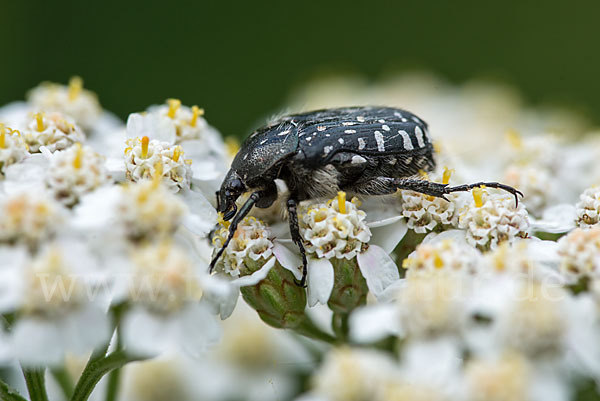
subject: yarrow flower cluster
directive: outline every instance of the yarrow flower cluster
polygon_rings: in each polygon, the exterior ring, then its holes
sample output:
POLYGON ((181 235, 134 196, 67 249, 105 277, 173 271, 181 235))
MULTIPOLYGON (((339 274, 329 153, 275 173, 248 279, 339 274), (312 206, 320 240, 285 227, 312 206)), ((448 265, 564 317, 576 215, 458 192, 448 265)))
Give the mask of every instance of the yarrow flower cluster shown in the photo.
POLYGON ((359 201, 355 198, 350 202, 346 201, 345 194, 340 193, 337 198, 332 199, 328 204, 319 204, 311 207, 302 214, 300 225, 300 231, 306 243, 306 251, 320 258, 352 259, 362 252, 371 237, 371 233, 365 222, 366 215, 364 211, 357 209, 356 203, 359 201))
MULTIPOLYGON (((565 138, 532 135, 551 126, 575 132, 576 128, 537 110, 525 109, 501 88, 475 85, 456 90, 441 83, 424 86, 422 78, 412 76, 363 89, 315 91, 300 102, 318 108, 321 97, 352 93, 337 100, 401 105, 426 116, 435 128, 433 148, 440 170, 419 173, 432 187, 498 181, 524 192, 518 200, 494 188, 481 187, 436 198, 406 189, 382 197, 333 191, 330 199, 302 199, 294 215, 293 202, 285 202, 295 188, 285 180, 275 180, 278 197, 271 208, 248 208, 252 182, 243 182, 250 189, 236 200, 234 217, 216 212, 214 199, 238 146, 208 124, 202 108, 173 99, 129 115, 126 124, 102 108, 94 94, 84 89, 78 77, 67 85, 43 84, 31 91, 27 100, 0 109, 0 399, 21 399, 11 386, 26 386, 31 398, 85 400, 101 378, 114 368, 105 385, 106 398, 159 399, 343 401, 434 400, 566 400, 595 390, 587 384, 600 377, 600 224, 600 192, 593 185, 599 179, 597 140, 585 137, 575 144, 565 138), (42 397, 44 381, 49 382, 48 397, 42 397)), ((383 131, 396 135, 383 120, 374 135, 379 149, 383 131)), ((266 206, 263 197, 253 206, 266 206)))
POLYGON ((65 149, 75 143, 85 141, 85 135, 72 119, 64 115, 56 112, 50 113, 37 113, 32 115, 23 132, 23 137, 28 146, 31 153, 40 152, 40 147, 45 147, 51 152, 65 149))
MULTIPOLYGON (((406 218, 408 227, 418 233, 426 233, 435 230, 439 231, 457 226, 458 222, 458 207, 455 201, 458 197, 454 194, 447 195, 449 201, 439 198, 414 192, 409 190, 401 190, 402 208, 402 216, 406 218)), ((449 184, 452 171, 447 168, 443 171, 441 183, 445 184, 449 184)), ((423 179, 429 179, 429 175, 424 175, 423 179)))
POLYGON ((462 210, 459 217, 459 227, 466 230, 466 238, 469 243, 483 250, 494 249, 500 244, 507 241, 512 242, 519 237, 526 237, 529 226, 528 216, 522 203, 515 207, 515 199, 504 195, 490 194, 483 189, 475 188, 473 192, 473 201, 462 210))
POLYGON ((45 82, 33 89, 28 94, 28 99, 34 108, 42 111, 51 112, 59 112, 69 116, 79 123, 83 128, 88 129, 92 128, 99 118, 102 110, 95 93, 83 88, 83 80, 79 77, 72 77, 67 87, 62 85, 50 82, 45 82))
POLYGON ((10 128, 0 123, 0 180, 3 176, 6 168, 11 165, 20 162, 29 154, 28 147, 19 131, 10 128))

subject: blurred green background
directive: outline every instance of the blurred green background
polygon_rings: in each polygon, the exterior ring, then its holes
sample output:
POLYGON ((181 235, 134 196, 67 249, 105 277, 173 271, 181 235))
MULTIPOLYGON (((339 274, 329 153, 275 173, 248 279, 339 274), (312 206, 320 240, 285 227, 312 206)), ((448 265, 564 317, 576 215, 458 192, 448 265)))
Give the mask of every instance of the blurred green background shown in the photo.
POLYGON ((530 1, 487 2, 483 1, 302 1, 298 2, 106 1, 0 1, 0 42, 2 53, 0 64, 0 104, 23 98, 25 92, 45 79, 65 83, 71 75, 82 75, 87 87, 97 92, 103 106, 124 118, 129 112, 142 110, 169 97, 178 97, 186 104, 197 104, 206 109, 206 118, 226 135, 245 136, 251 128, 282 106, 291 91, 310 78, 323 73, 357 73, 374 80, 397 71, 423 69, 458 83, 474 77, 492 77, 513 85, 522 91, 528 101, 567 104, 584 112, 596 122, 600 121, 599 70, 600 2, 530 1))

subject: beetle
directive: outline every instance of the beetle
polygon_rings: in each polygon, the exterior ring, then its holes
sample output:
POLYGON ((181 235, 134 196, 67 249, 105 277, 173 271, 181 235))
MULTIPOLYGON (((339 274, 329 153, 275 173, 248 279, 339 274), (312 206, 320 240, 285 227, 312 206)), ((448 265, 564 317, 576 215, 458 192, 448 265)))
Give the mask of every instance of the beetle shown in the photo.
POLYGON ((226 221, 231 220, 227 239, 210 264, 211 271, 233 237, 238 225, 254 206, 265 209, 273 204, 278 196, 275 180, 280 179, 286 183, 290 194, 286 202, 291 236, 301 253, 303 266, 303 275, 299 285, 305 286, 307 273, 307 261, 298 223, 297 206, 300 201, 316 198, 333 197, 340 191, 364 195, 389 195, 400 189, 410 190, 448 200, 445 195, 482 186, 506 190, 515 196, 516 203, 522 193, 514 188, 497 182, 484 182, 455 186, 417 179, 419 171, 430 171, 435 168, 434 151, 426 122, 406 110, 390 107, 346 107, 320 110, 285 116, 253 132, 243 144, 234 159, 217 195, 217 209, 226 221), (236 200, 245 192, 251 192, 249 198, 238 210, 236 200))

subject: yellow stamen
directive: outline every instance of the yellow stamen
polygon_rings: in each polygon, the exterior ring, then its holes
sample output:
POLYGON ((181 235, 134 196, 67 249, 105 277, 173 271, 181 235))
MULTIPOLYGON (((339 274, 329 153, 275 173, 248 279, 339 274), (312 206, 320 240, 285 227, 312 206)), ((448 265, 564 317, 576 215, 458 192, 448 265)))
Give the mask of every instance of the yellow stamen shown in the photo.
POLYGON ((485 192, 486 191, 482 188, 475 188, 472 190, 472 194, 475 204, 475 206, 478 208, 482 207, 484 203, 483 196, 485 192))
POLYGON ((435 268, 440 269, 444 266, 444 262, 437 251, 434 251, 433 260, 435 268))
POLYGON ((346 200, 346 193, 342 191, 339 191, 337 195, 338 201, 338 208, 340 213, 345 214, 346 214, 346 204, 345 206, 346 200))
POLYGON ((69 81, 68 90, 68 94, 69 100, 73 101, 74 100, 78 97, 82 90, 83 86, 83 81, 80 77, 76 76, 73 76, 69 81))
POLYGON ((156 187, 161 183, 163 175, 163 165, 161 162, 157 162, 154 166, 155 172, 154 170, 154 175, 152 176, 153 186, 156 187))
POLYGON ((238 152, 240 148, 240 145, 237 139, 233 137, 227 137, 225 140, 225 145, 227 153, 230 157, 234 157, 238 152))
POLYGON ((204 115, 204 109, 199 108, 198 106, 194 105, 191 109, 193 114, 189 124, 190 124, 190 126, 194 127, 196 126, 198 117, 204 115))
POLYGON ((182 153, 182 151, 180 147, 178 146, 174 148, 172 159, 174 162, 178 162, 179 159, 182 153))
POLYGON ((517 149, 521 149, 523 145, 523 143, 522 139, 520 135, 516 130, 511 129, 506 132, 506 138, 511 145, 515 148, 517 149))
POLYGON ((43 120, 44 116, 44 114, 42 113, 37 113, 33 115, 36 120, 37 126, 37 131, 40 132, 44 131, 45 128, 43 120))
POLYGON ((402 268, 407 269, 409 268, 411 263, 413 262, 413 258, 405 258, 402 262, 402 268))
POLYGON ((168 99, 167 101, 169 108, 167 115, 172 119, 174 118, 177 111, 181 105, 181 101, 178 99, 168 99))
POLYGON ((449 169, 447 166, 445 167, 444 168, 442 182, 444 184, 449 184, 450 179, 452 174, 454 171, 454 169, 449 169))
POLYGON ((6 129, 4 125, 5 124, 0 124, 0 148, 5 148, 6 146, 6 138, 5 140, 6 133, 6 129))
POLYGON ((148 156, 148 149, 149 141, 149 137, 145 136, 144 136, 141 141, 142 147, 142 157, 145 158, 148 156))
POLYGON ((421 169, 420 168, 419 172, 418 172, 422 179, 425 180, 429 181, 430 179, 428 174, 425 170, 421 169))
POLYGON ((81 145, 77 142, 74 146, 76 147, 75 152, 75 156, 73 160, 72 164, 75 169, 80 169, 82 165, 82 161, 83 153, 81 145))

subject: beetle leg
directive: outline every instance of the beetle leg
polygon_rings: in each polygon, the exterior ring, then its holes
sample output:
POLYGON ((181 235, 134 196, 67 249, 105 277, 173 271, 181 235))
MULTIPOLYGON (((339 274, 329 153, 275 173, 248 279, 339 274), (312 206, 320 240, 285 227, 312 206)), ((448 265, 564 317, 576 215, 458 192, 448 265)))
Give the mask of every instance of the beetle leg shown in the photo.
POLYGON ((514 188, 507 185, 495 182, 481 182, 450 187, 449 185, 422 180, 406 178, 394 178, 380 177, 364 183, 360 187, 350 188, 357 192, 369 195, 385 195, 394 193, 398 189, 410 190, 424 194, 442 198, 448 200, 445 195, 455 192, 468 191, 483 186, 505 190, 515 196, 516 203, 518 206, 518 195, 523 196, 521 192, 514 188))
POLYGON ((294 197, 290 197, 287 201, 287 208, 289 216, 289 220, 290 230, 293 242, 297 245, 300 251, 302 257, 303 267, 302 274, 302 278, 299 285, 306 288, 307 270, 307 260, 305 251, 302 239, 300 235, 298 222, 297 207, 297 202, 294 197))
POLYGON ((467 184, 451 187, 445 187, 445 193, 449 193, 463 191, 468 191, 475 188, 484 186, 490 188, 501 189, 510 193, 515 197, 516 206, 518 206, 518 195, 523 196, 523 193, 516 189, 510 186, 496 182, 480 182, 472 184, 467 184))
POLYGON ((232 239, 237 229, 237 226, 250 211, 254 205, 260 198, 262 192, 253 192, 248 199, 235 215, 231 221, 229 229, 228 237, 222 247, 217 253, 211 262, 209 269, 209 273, 213 273, 212 272, 217 262, 232 239))

